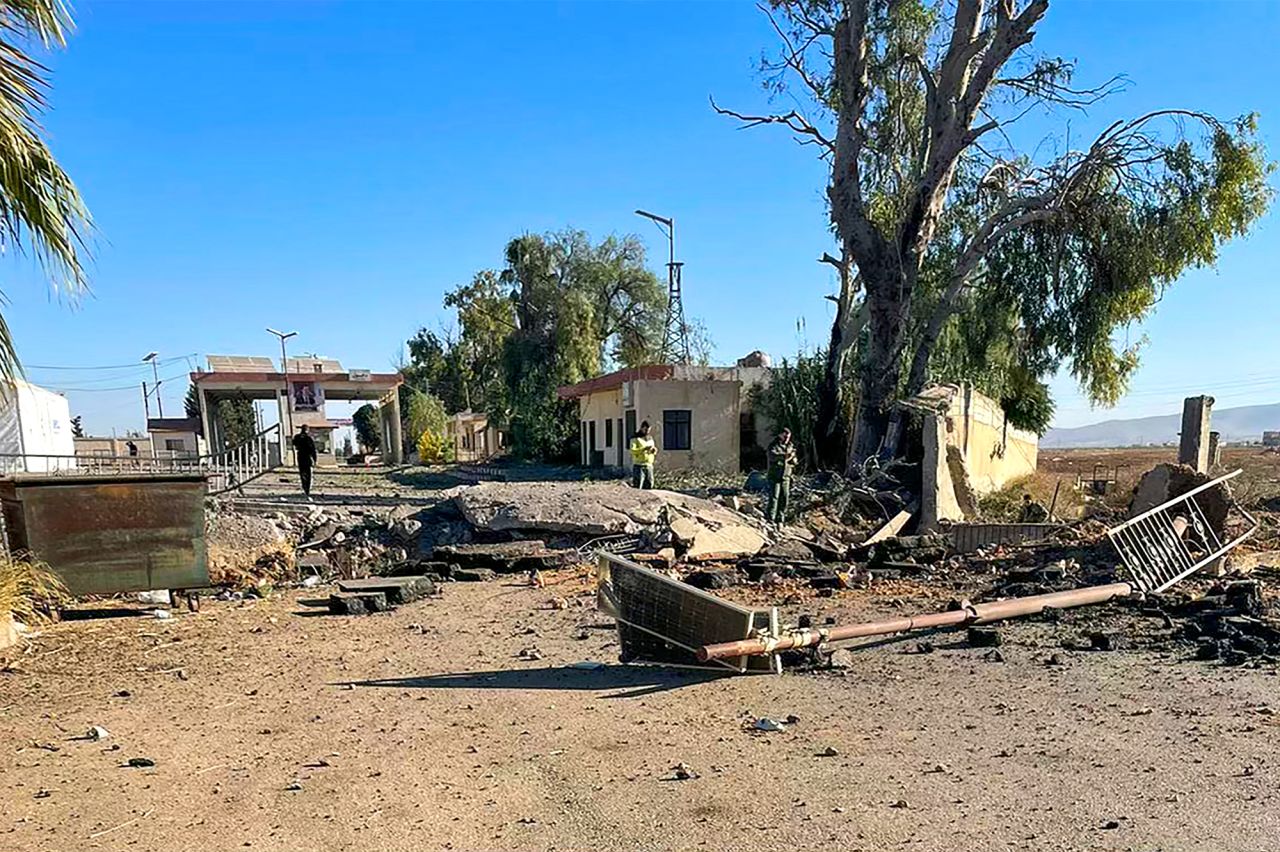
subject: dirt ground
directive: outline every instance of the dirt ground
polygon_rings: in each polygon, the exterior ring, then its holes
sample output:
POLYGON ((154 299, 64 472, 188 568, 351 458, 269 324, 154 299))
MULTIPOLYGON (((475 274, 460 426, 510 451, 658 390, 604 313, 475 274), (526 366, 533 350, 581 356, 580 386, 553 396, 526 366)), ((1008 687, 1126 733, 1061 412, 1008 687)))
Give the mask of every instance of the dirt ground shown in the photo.
MULTIPOLYGON (((1180 653, 1060 651, 1036 624, 1009 628, 1003 664, 943 635, 932 654, 916 654, 913 640, 859 650, 848 669, 833 673, 730 677, 615 665, 615 635, 580 583, 536 589, 513 583, 449 584, 441 597, 370 617, 316 616, 295 591, 266 601, 216 603, 170 620, 119 618, 65 622, 50 629, 0 682, 0 848, 17 851, 59 849, 666 849, 968 848, 1238 850, 1270 849, 1280 827, 1276 804, 1280 765, 1275 672, 1190 662, 1180 653), (800 718, 781 733, 751 733, 749 723, 761 716, 800 718), (78 738, 94 724, 111 732, 102 742, 78 738), (699 778, 673 781, 677 763, 688 764, 699 778), (594 671, 566 667, 586 659, 608 664, 594 671), (126 768, 136 756, 152 759, 155 767, 126 768), (533 647, 543 659, 521 660, 520 650, 533 647), (568 593, 567 610, 550 604, 568 593)), ((882 609, 890 603, 870 597, 840 604, 848 611, 882 609)))
MULTIPOLYGON (((199 613, 69 620, 46 629, 0 676, 0 849, 15 852, 58 849, 463 850, 727 850, 814 849, 1258 850, 1273 848, 1280 831, 1280 711, 1275 666, 1230 667, 1190 660, 1187 646, 1153 644, 1104 653, 1063 649, 1084 625, 1022 622, 1005 626, 1000 663, 956 633, 932 635, 933 653, 919 653, 920 636, 855 649, 847 668, 830 672, 737 676, 619 665, 613 624, 597 613, 589 577, 566 571, 534 589, 521 579, 447 584, 437 597, 374 616, 334 617, 311 605, 319 590, 294 590, 263 600, 206 602, 199 613), (799 718, 780 733, 750 730, 760 716, 799 718), (111 734, 98 742, 83 736, 95 724, 111 734), (677 781, 680 762, 698 777, 677 781), (131 758, 148 758, 155 766, 129 767, 131 758)), ((844 621, 937 606, 920 590, 889 584, 787 607, 844 621)))

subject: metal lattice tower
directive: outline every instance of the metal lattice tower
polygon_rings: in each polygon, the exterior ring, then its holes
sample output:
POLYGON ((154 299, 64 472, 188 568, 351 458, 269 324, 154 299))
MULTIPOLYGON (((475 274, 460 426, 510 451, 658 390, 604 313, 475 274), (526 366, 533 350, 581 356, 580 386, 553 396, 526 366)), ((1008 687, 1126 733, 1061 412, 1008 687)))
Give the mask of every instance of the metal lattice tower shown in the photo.
POLYGON ((684 263, 668 262, 669 281, 667 313, 662 352, 663 362, 688 364, 691 360, 687 326, 685 320, 681 291, 681 270, 684 263))
POLYGON ((676 262, 674 258, 674 220, 636 209, 637 214, 654 221, 664 232, 668 238, 669 245, 668 278, 668 300, 663 342, 661 350, 661 363, 689 364, 691 360, 689 340, 682 299, 682 262, 676 262))

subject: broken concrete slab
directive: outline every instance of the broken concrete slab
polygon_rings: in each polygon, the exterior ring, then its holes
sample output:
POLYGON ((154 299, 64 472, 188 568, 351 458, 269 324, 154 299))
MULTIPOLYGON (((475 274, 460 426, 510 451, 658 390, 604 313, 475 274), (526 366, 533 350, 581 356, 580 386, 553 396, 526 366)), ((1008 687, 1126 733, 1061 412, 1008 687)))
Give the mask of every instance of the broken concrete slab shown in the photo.
POLYGON ((384 611, 390 608, 386 596, 383 592, 338 592, 330 595, 329 602, 329 611, 334 614, 357 615, 384 611))
POLYGON ((338 581, 339 591, 345 593, 383 593, 388 604, 395 606, 410 603, 436 591, 434 584, 421 574, 396 577, 372 577, 361 579, 338 581))
POLYGON ((467 521, 479 529, 490 531, 550 531, 592 536, 639 533, 661 527, 677 528, 692 558, 708 558, 712 554, 752 555, 765 545, 765 537, 747 517, 716 502, 660 489, 640 490, 618 483, 546 482, 503 483, 490 482, 452 490, 452 499, 467 521))
POLYGON ((446 561, 464 568, 485 568, 501 573, 519 573, 534 570, 552 570, 571 563, 579 557, 575 550, 549 549, 542 540, 523 540, 519 541, 482 544, 449 545, 435 548, 432 554, 436 561, 446 561))

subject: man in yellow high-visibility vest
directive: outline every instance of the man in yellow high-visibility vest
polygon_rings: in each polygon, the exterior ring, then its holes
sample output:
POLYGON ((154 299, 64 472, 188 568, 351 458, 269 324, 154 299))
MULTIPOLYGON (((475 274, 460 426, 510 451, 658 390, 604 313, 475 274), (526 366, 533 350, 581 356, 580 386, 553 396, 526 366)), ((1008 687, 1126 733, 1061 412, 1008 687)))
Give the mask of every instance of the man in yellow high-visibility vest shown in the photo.
POLYGON ((654 485, 654 462, 656 458, 657 450, 656 444, 650 434, 651 428, 648 421, 644 421, 630 441, 629 448, 633 463, 632 476, 632 485, 638 489, 652 489, 654 485))

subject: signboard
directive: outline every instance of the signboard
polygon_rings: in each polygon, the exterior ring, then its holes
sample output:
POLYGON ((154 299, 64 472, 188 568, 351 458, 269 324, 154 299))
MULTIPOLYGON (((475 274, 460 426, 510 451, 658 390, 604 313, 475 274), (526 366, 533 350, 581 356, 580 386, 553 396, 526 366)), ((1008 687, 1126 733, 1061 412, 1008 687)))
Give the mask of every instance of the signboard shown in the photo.
POLYGON ((350 369, 348 375, 349 380, 353 382, 370 382, 372 378, 371 371, 366 369, 350 369))
POLYGON ((290 380, 290 399, 293 411, 302 412, 313 412, 322 410, 324 405, 323 387, 319 383, 312 381, 302 381, 290 380))

